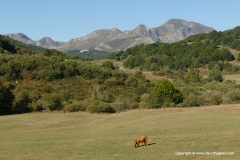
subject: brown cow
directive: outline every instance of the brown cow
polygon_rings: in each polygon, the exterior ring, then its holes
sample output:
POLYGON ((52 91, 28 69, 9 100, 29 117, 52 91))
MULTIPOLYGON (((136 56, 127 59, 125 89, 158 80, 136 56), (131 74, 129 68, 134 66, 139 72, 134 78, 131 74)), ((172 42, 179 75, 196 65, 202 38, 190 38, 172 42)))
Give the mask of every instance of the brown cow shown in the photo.
POLYGON ((145 146, 148 145, 148 137, 146 135, 142 135, 144 136, 137 137, 134 142, 134 147, 136 147, 134 148, 139 147, 139 143, 144 143, 145 146))

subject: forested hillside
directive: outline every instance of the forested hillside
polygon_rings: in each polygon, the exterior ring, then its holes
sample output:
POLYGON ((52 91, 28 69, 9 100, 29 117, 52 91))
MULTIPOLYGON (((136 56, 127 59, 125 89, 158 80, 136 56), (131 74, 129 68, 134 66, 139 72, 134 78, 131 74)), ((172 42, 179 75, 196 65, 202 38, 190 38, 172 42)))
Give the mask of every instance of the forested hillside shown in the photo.
MULTIPOLYGON (((213 31, 209 33, 194 35, 180 42, 170 44, 166 43, 157 43, 146 45, 142 44, 128 49, 125 51, 114 52, 108 57, 111 59, 123 62, 125 68, 143 71, 146 72, 152 71, 154 74, 171 80, 174 84, 183 94, 184 98, 183 103, 178 104, 177 106, 197 106, 215 104, 219 104, 240 103, 240 85, 235 83, 235 80, 225 80, 224 77, 232 75, 233 77, 239 75, 240 71, 239 55, 240 51, 240 27, 236 27, 236 28, 222 32, 213 31)), ((144 94, 141 96, 141 100, 146 102, 145 106, 149 105, 150 109, 153 105, 149 100, 151 97, 151 90, 150 94, 144 94)), ((161 106, 175 106, 176 105, 168 101, 165 102, 168 103, 161 106)))
POLYGON ((223 75, 237 74, 240 70, 239 64, 240 28, 236 27, 235 29, 222 32, 218 32, 214 31, 208 34, 201 34, 192 36, 183 41, 171 44, 161 43, 157 43, 146 45, 139 45, 123 51, 113 53, 108 57, 114 60, 106 60, 96 63, 96 61, 90 61, 84 58, 74 57, 69 57, 62 53, 56 50, 45 49, 21 43, 4 36, 0 36, 0 114, 22 113, 35 111, 50 110, 78 111, 101 112, 117 112, 129 109, 140 108, 183 107, 236 103, 240 103, 240 85, 231 80, 225 80, 223 75), (113 62, 116 61, 123 61, 126 68, 133 69, 137 69, 131 74, 127 73, 119 69, 113 62), (161 77, 162 81, 147 80, 142 71, 151 71, 156 75, 161 77))
POLYGON ((175 43, 170 44, 166 43, 157 43, 146 45, 139 45, 129 49, 125 51, 116 52, 111 54, 108 58, 112 59, 124 61, 124 66, 128 68, 140 67, 140 68, 145 70, 158 71, 167 68, 177 70, 181 70, 189 68, 197 68, 205 66, 212 63, 219 62, 233 61, 235 58, 228 49, 229 47, 240 51, 240 27, 233 28, 235 29, 222 32, 213 31, 208 34, 200 34, 192 36, 182 41, 175 43))
POLYGON ((6 94, 5 90, 9 88, 15 97, 9 101, 14 103, 13 104, 10 109, 6 109, 0 108, 0 114, 6 114, 5 111, 9 112, 18 113, 43 110, 61 110, 72 111, 87 110, 91 112, 114 112, 136 107, 133 100, 137 101, 140 97, 147 89, 150 83, 143 78, 141 74, 131 75, 126 74, 113 66, 112 62, 108 61, 100 65, 98 65, 84 59, 67 57, 59 51, 32 47, 12 40, 6 37, 2 36, 0 38, 0 82, 4 85, 1 85, 2 91, 0 96, 3 99, 1 103, 5 103, 3 98, 6 94))

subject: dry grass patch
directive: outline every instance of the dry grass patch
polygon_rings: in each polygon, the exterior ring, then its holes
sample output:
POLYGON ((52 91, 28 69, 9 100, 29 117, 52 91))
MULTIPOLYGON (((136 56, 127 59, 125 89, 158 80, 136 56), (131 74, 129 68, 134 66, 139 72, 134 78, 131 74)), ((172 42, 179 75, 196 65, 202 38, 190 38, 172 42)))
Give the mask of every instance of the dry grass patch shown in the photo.
POLYGON ((240 105, 234 105, 211 106, 191 108, 172 108, 153 110, 135 110, 113 114, 91 114, 86 112, 70 113, 61 113, 57 112, 45 113, 35 113, 18 115, 0 116, 0 159, 10 159, 26 160, 34 159, 57 160, 62 159, 66 160, 83 159, 102 159, 106 160, 111 159, 204 159, 240 159, 239 141, 240 105), (175 152, 188 152, 194 152, 234 152, 235 156, 177 156, 175 152), (149 146, 142 146, 136 149, 133 146, 134 138, 146 133, 149 138, 149 146))

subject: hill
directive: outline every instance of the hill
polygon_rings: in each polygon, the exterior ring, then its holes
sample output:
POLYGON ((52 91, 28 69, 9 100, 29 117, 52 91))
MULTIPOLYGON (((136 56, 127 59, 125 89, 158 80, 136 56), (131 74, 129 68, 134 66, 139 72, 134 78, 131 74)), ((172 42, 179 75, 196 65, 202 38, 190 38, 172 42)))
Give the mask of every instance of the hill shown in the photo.
POLYGON ((75 57, 71 58, 59 51, 51 49, 36 48, 35 46, 24 44, 4 36, 0 36, 0 82, 12 90, 12 91, 15 96, 15 102, 12 107, 13 113, 19 113, 46 110, 59 110, 63 109, 67 111, 72 111, 87 110, 87 106, 91 105, 92 109, 90 112, 114 112, 124 110, 130 108, 134 108, 134 99, 139 99, 141 94, 145 92, 150 84, 140 74, 132 75, 127 74, 119 70, 109 61, 101 65, 99 65, 85 59, 75 57))
POLYGON ((19 41, 29 44, 31 44, 47 48, 55 49, 63 51, 80 50, 97 50, 111 52, 113 51, 126 50, 126 49, 142 43, 147 44, 157 42, 165 42, 170 43, 182 40, 192 35, 200 33, 207 33, 213 30, 213 28, 205 26, 201 24, 193 22, 189 22, 181 19, 171 19, 159 27, 149 28, 143 24, 141 24, 134 29, 129 31, 122 31, 116 28, 108 29, 103 29, 95 31, 85 36, 72 39, 67 42, 56 42, 51 39, 47 37, 37 41, 33 41, 25 35, 21 33, 15 34, 8 34, 8 36, 19 41))
POLYGON ((223 32, 218 32, 214 31, 208 34, 201 34, 192 36, 185 40, 171 44, 161 43, 157 43, 146 45, 139 45, 120 52, 115 52, 109 56, 115 60, 89 61, 87 59, 75 57, 68 57, 61 52, 53 49, 45 49, 38 47, 21 43, 4 36, 0 36, 0 82, 12 91, 15 97, 15 102, 11 108, 14 113, 20 113, 47 110, 63 110, 73 112, 77 111, 102 112, 118 112, 135 108, 143 109, 169 107, 183 107, 226 104, 236 103, 240 103, 240 85, 231 80, 224 80, 225 74, 234 74, 239 73, 240 69, 237 59, 239 59, 237 53, 239 40, 235 37, 239 37, 239 26, 234 29, 223 32), (123 62, 127 69, 123 69, 122 66, 116 66, 123 62), (117 60, 123 60, 119 64, 117 60), (208 74, 203 76, 203 72, 208 74), (152 78, 152 73, 156 77, 152 78), (234 49, 234 55, 231 53, 234 49))
POLYGON ((170 44, 162 43, 157 43, 146 45, 142 44, 128 49, 126 51, 122 51, 116 52, 110 55, 109 58, 117 60, 121 60, 125 62, 125 67, 130 68, 140 67, 145 70, 157 71, 163 68, 175 69, 176 70, 181 70, 189 68, 196 68, 203 67, 211 63, 222 61, 222 62, 231 61, 238 58, 236 53, 232 54, 230 48, 240 51, 239 47, 240 43, 239 37, 240 35, 240 28, 238 26, 234 29, 222 32, 213 31, 208 34, 199 34, 188 38, 182 41, 170 44))

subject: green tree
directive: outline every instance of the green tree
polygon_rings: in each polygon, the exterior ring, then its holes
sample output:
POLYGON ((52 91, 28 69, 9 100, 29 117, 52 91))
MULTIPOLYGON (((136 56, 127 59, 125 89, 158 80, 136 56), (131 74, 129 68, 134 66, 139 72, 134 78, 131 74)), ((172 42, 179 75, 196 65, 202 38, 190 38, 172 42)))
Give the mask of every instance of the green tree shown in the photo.
POLYGON ((112 62, 110 61, 106 61, 102 63, 102 67, 108 68, 114 70, 115 68, 112 62))
POLYGON ((12 104, 14 100, 14 96, 12 92, 11 92, 9 88, 6 87, 1 84, 0 85, 0 115, 5 114, 10 114, 12 111, 12 104))
POLYGON ((13 110, 14 110, 15 113, 25 113, 31 111, 31 108, 30 110, 29 105, 31 102, 29 95, 30 94, 26 91, 19 91, 21 92, 17 93, 15 100, 16 100, 16 104, 13 110))
POLYGON ((13 80, 20 79, 22 78, 20 72, 21 74, 21 68, 20 63, 9 61, 6 74, 5 73, 5 78, 6 76, 7 80, 13 80))
POLYGON ((158 66, 156 63, 152 63, 150 67, 151 72, 152 71, 154 71, 158 70, 159 67, 158 66))
POLYGON ((176 89, 171 82, 167 80, 162 80, 164 81, 161 81, 157 84, 154 87, 151 91, 150 94, 150 99, 151 107, 156 108, 162 107, 163 103, 166 102, 178 104, 183 102, 183 95, 180 90, 176 89))
POLYGON ((209 80, 212 80, 210 81, 214 80, 220 82, 224 81, 223 80, 223 79, 220 67, 218 64, 215 64, 215 65, 212 70, 210 70, 209 76, 209 80))
POLYGON ((185 82, 201 82, 201 78, 199 72, 199 70, 191 68, 188 72, 185 78, 185 82))
POLYGON ((224 48, 225 49, 222 49, 220 53, 221 55, 221 60, 224 61, 225 60, 230 61, 234 60, 234 57, 228 49, 224 48))
POLYGON ((47 104, 49 110, 53 111, 54 110, 59 110, 63 108, 62 100, 60 95, 56 93, 52 94, 51 94, 46 97, 47 102, 48 106, 47 104))

